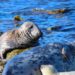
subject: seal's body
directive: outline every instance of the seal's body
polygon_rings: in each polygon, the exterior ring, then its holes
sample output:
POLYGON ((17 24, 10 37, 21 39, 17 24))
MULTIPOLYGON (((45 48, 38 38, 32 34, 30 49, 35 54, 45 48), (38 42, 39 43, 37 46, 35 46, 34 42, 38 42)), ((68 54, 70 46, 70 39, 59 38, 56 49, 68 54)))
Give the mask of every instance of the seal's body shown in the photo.
POLYGON ((24 47, 25 48, 32 45, 32 43, 36 41, 41 35, 41 31, 39 29, 34 23, 30 22, 26 22, 22 25, 21 26, 21 27, 17 29, 12 30, 5 33, 0 37, 0 55, 1 59, 3 59, 3 55, 6 51, 17 48, 23 48, 24 47))

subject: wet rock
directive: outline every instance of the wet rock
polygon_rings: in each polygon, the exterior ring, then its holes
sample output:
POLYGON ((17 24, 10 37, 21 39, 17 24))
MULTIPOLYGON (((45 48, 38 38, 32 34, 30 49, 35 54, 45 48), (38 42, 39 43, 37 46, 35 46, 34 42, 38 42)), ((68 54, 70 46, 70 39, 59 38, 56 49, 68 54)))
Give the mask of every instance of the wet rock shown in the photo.
POLYGON ((52 10, 48 10, 37 8, 36 8, 31 11, 40 13, 53 14, 59 14, 68 12, 69 10, 65 8, 61 9, 52 10))
POLYGON ((14 22, 16 27, 21 26, 21 24, 19 23, 21 23, 23 19, 18 15, 17 14, 14 18, 14 22))
POLYGON ((16 49, 10 52, 6 53, 6 59, 8 60, 19 54, 24 51, 28 50, 30 48, 25 48, 27 49, 16 49))
POLYGON ((17 15, 17 16, 14 17, 14 20, 17 21, 21 21, 23 19, 21 17, 17 15))
POLYGON ((0 60, 0 72, 1 74, 0 75, 2 75, 2 74, 4 67, 4 66, 7 62, 7 61, 19 54, 24 51, 28 50, 30 48, 25 48, 27 49, 16 49, 10 52, 5 53, 5 60, 8 60, 6 61, 4 61, 0 60))
POLYGON ((3 61, 0 61, 0 75, 2 75, 3 69, 4 69, 4 65, 7 63, 3 61))
POLYGON ((0 0, 0 2, 6 2, 10 0, 8 0, 0 0))
POLYGON ((57 31, 61 30, 62 26, 59 26, 57 25, 53 27, 48 27, 47 30, 49 31, 53 31, 51 30, 56 31, 57 31))
MULTIPOLYGON (((51 44, 53 43, 43 46, 40 47, 40 46, 34 48, 30 50, 24 52, 18 55, 7 62, 7 64, 6 64, 2 75, 16 75, 16 73, 19 75, 26 75, 24 74, 29 75, 35 75, 34 72, 35 74, 37 69, 38 71, 41 65, 50 65, 48 64, 53 65, 54 65, 54 67, 58 70, 56 71, 61 72, 75 70, 75 67, 73 63, 75 62, 75 60, 71 61, 70 60, 74 59, 72 57, 71 51, 69 55, 68 53, 69 57, 69 60, 68 60, 65 62, 63 62, 61 51, 62 48, 65 47, 62 43, 55 43, 51 44)), ((64 44, 67 46, 70 46, 68 45, 64 44)))
POLYGON ((58 10, 53 10, 51 13, 49 10, 48 14, 56 14, 65 13, 69 11, 68 9, 56 9, 58 10))

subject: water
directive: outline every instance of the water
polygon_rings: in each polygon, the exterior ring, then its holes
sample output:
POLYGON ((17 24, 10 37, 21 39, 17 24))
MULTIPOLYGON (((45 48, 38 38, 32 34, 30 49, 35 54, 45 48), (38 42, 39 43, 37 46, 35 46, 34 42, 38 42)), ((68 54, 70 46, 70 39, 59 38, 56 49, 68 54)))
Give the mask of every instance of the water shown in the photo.
POLYGON ((31 0, 33 1, 29 0, 11 0, 13 1, 9 0, 0 0, 0 31, 5 32, 14 28, 15 26, 14 19, 13 21, 14 17, 14 16, 18 15, 22 17, 20 18, 23 18, 23 21, 31 21, 37 24, 43 33, 44 34, 43 39, 43 40, 40 39, 39 43, 41 44, 39 45, 47 44, 49 42, 55 42, 59 41, 57 40, 58 38, 60 42, 66 42, 64 41, 69 39, 71 41, 74 39, 67 37, 70 34, 74 34, 75 28, 75 1, 73 0, 31 0), (35 8, 47 10, 52 10, 61 9, 65 8, 70 10, 69 11, 65 13, 61 14, 52 14, 42 13, 44 14, 40 13, 37 14, 31 11, 34 9, 35 9, 35 8), (53 26, 61 26, 62 28, 55 31, 52 31, 50 32, 46 29, 53 26), (66 40, 65 37, 66 37, 68 38, 66 40))
MULTIPOLYGON (((39 39, 39 45, 42 45, 55 42, 62 42, 64 44, 66 43, 75 45, 75 1, 73 0, 0 0, 0 31, 5 32, 14 28, 15 28, 15 24, 13 18, 14 20, 14 16, 18 15, 22 17, 20 18, 23 18, 23 22, 26 21, 31 21, 35 23, 36 23, 43 33, 43 37, 39 39), (33 8, 34 10, 35 8, 47 10, 48 10, 64 9, 65 8, 69 10, 69 11, 66 12, 62 14, 54 14, 40 13, 36 13, 32 12, 33 8), (55 26, 59 26, 62 28, 58 28, 51 31, 47 29, 49 28, 52 27, 57 27, 55 26)), ((74 61, 73 64, 72 69, 74 65, 74 61)))

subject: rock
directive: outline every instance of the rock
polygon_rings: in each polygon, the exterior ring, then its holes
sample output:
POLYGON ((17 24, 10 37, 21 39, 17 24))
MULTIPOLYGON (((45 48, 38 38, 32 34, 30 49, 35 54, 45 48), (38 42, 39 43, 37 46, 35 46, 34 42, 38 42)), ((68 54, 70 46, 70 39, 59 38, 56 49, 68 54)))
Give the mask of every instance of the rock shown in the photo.
MULTIPOLYGON (((16 49, 10 52, 7 52, 5 57, 7 61, 19 54, 24 51, 28 50, 30 48, 25 48, 27 49, 16 49)), ((2 75, 2 74, 4 67, 4 65, 8 62, 4 61, 1 60, 0 63, 0 75, 2 75)))
POLYGON ((0 75, 2 75, 2 74, 4 67, 4 66, 6 63, 2 61, 0 61, 0 75))
POLYGON ((71 10, 65 8, 61 9, 52 10, 48 10, 39 8, 32 9, 33 12, 41 13, 50 14, 62 14, 67 12, 71 10))
POLYGON ((17 21, 21 21, 22 20, 21 17, 17 15, 17 16, 14 17, 14 20, 17 21))
POLYGON ((49 31, 53 31, 51 30, 56 31, 57 31, 61 30, 62 26, 57 25, 53 27, 48 27, 47 30, 49 31))
POLYGON ((17 27, 21 26, 21 22, 24 20, 19 16, 17 14, 14 18, 14 22, 16 27, 17 27))
POLYGON ((48 14, 59 14, 64 13, 70 11, 67 9, 56 9, 58 10, 48 11, 48 14))
POLYGON ((38 27, 32 22, 24 22, 21 26, 21 27, 11 30, 3 34, 0 38, 0 57, 3 61, 4 57, 3 55, 8 51, 10 52, 11 51, 14 49, 20 48, 18 49, 25 48, 26 48, 34 46, 34 45, 38 40, 41 36, 42 34, 42 33, 38 27))
POLYGON ((16 49, 12 51, 7 53, 6 56, 7 61, 8 60, 17 55, 24 51, 28 50, 30 48, 25 48, 27 49, 16 49))
POLYGON ((72 55, 70 50, 71 50, 69 45, 66 44, 64 45, 61 43, 54 43, 52 44, 53 43, 43 46, 39 46, 32 49, 26 51, 18 55, 7 62, 7 64, 6 64, 3 72, 2 75, 17 75, 15 74, 20 75, 26 75, 24 74, 29 75, 35 75, 37 73, 41 73, 39 72, 41 65, 53 65, 56 69, 58 72, 62 72, 67 71, 75 70, 75 65, 74 64, 75 60, 72 61, 69 61, 72 60, 74 58, 75 59, 74 56, 72 59, 72 55), (68 46, 65 48, 70 49, 67 51, 71 53, 66 55, 69 55, 69 60, 68 59, 65 63, 63 60, 61 52, 62 48, 66 46, 65 45, 68 46))

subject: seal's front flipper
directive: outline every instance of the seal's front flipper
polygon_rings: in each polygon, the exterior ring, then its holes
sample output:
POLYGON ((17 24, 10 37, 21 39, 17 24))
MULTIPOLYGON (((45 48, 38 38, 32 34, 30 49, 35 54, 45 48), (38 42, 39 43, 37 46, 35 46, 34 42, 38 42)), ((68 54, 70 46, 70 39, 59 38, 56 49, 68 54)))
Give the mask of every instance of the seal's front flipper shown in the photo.
POLYGON ((56 75, 57 73, 57 72, 53 65, 41 65, 40 69, 42 73, 42 75, 56 75))
POLYGON ((0 52, 0 60, 3 60, 4 59, 3 54, 4 53, 0 52))
POLYGON ((6 63, 7 61, 8 60, 4 59, 3 54, 4 53, 0 52, 0 62, 2 62, 6 63))

